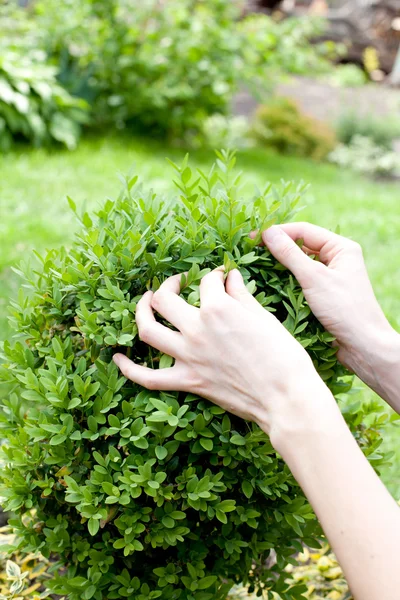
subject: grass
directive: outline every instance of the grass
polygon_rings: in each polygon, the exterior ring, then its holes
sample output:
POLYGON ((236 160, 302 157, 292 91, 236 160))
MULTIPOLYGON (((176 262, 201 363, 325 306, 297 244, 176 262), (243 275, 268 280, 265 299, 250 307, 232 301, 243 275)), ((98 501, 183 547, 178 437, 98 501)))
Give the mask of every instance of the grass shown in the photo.
MULTIPOLYGON (((66 193, 72 197, 79 207, 95 208, 107 197, 115 197, 120 189, 117 173, 125 174, 135 169, 147 184, 156 188, 168 188, 173 175, 165 159, 166 156, 178 161, 185 155, 183 150, 166 148, 157 143, 124 137, 110 137, 86 139, 75 152, 36 150, 20 150, 0 158, 0 338, 7 334, 5 311, 9 296, 14 294, 19 284, 10 267, 20 260, 29 258, 33 249, 40 251, 48 247, 70 242, 77 226, 65 200, 66 193)), ((266 181, 303 180, 312 183, 302 218, 334 230, 338 225, 342 234, 357 240, 363 245, 368 268, 377 296, 392 324, 400 330, 400 313, 397 306, 400 295, 400 263, 398 256, 400 233, 400 186, 393 183, 374 182, 330 165, 313 163, 306 160, 282 157, 266 151, 252 149, 240 152, 238 161, 249 182, 243 192, 251 194, 253 184, 260 184, 266 181)), ((395 442, 396 431, 392 429, 387 434, 386 445, 397 450, 396 469, 385 473, 385 480, 392 492, 400 497, 400 445, 395 442)), ((192 152, 192 163, 204 166, 212 161, 213 153, 202 151, 192 152)))

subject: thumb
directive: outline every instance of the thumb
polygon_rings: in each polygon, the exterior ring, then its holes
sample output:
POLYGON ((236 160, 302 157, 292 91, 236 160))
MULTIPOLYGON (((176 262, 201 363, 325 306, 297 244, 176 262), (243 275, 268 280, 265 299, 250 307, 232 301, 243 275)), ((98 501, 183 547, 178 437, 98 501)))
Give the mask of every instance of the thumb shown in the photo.
POLYGON ((274 257, 294 274, 302 287, 309 285, 310 279, 317 264, 319 264, 310 259, 284 230, 278 226, 273 226, 263 232, 262 237, 264 243, 274 257))
POLYGON ((242 275, 238 269, 230 271, 226 280, 225 289, 228 295, 229 295, 245 307, 253 312, 262 310, 264 313, 264 310, 259 303, 246 288, 242 275))

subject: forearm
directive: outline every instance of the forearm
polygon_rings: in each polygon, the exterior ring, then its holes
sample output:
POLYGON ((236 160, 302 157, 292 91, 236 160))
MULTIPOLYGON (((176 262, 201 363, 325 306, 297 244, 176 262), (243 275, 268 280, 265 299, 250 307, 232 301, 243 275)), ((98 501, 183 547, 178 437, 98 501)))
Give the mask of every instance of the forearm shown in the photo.
POLYGON ((373 390, 391 405, 393 409, 400 413, 400 335, 390 327, 363 335, 355 336, 353 345, 347 349, 339 349, 339 360, 343 357, 343 361, 373 390))
POLYGON ((311 432, 290 430, 290 437, 280 433, 274 444, 289 466, 313 507, 344 572, 355 600, 395 600, 399 597, 400 581, 400 509, 385 488, 362 453, 339 412, 329 415, 330 424, 326 428, 326 419, 320 419, 321 429, 313 423, 311 432))

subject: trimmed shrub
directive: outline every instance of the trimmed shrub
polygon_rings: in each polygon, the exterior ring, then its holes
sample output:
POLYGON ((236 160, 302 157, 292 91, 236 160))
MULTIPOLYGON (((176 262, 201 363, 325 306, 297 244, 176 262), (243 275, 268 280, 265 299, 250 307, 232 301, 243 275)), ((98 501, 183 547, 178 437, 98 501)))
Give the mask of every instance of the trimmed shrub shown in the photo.
POLYGON ((339 144, 329 156, 330 161, 342 167, 349 168, 364 174, 381 177, 400 177, 400 156, 398 153, 375 144, 371 138, 358 135, 356 135, 348 145, 343 144, 339 144))
POLYGON ((336 144, 335 134, 328 125, 302 113, 295 102, 290 99, 282 97, 277 97, 268 104, 260 106, 256 112, 252 130, 253 137, 261 144, 272 148, 279 153, 311 158, 317 160, 322 160, 333 150, 336 144))
POLYGON ((392 144, 394 140, 400 136, 400 120, 397 116, 389 115, 385 117, 373 115, 363 115, 350 110, 341 115, 336 125, 336 130, 339 141, 346 145, 351 145, 355 138, 360 136, 364 138, 369 138, 372 144, 387 150, 392 150, 392 144))
MULTIPOLYGON (((224 263, 227 270, 237 265, 261 305, 274 313, 310 354, 318 372, 335 395, 350 389, 351 379, 337 361, 331 337, 310 312, 298 283, 266 250, 248 237, 249 230, 292 219, 305 188, 283 183, 279 191, 268 185, 253 198, 242 198, 233 153, 223 152, 208 174, 192 172, 186 158, 180 167, 175 166, 179 197, 163 197, 141 187, 136 176, 126 179, 126 185, 116 201, 108 200, 95 216, 83 213, 81 229, 71 250, 50 250, 34 268, 20 266, 26 283, 11 308, 11 322, 16 332, 16 340, 3 343, 0 378, 11 390, 2 407, 0 422, 3 440, 0 492, 6 510, 16 513, 11 523, 18 537, 16 548, 23 552, 41 551, 45 558, 58 555, 60 570, 47 584, 51 592, 76 600, 134 598, 138 600, 223 600, 234 583, 244 582, 252 588, 274 590, 286 599, 299 597, 302 587, 287 585, 285 568, 304 544, 318 548, 321 531, 316 518, 288 468, 273 449, 267 436, 255 425, 228 414, 210 402, 190 394, 150 392, 122 378, 111 359, 120 350, 139 362, 163 369, 173 361, 139 341, 135 321, 135 305, 146 289, 157 289, 161 281, 175 272, 185 273, 182 292, 189 303, 199 306, 199 281, 206 272, 224 263), (276 562, 265 568, 273 549, 276 562)), ((352 403, 345 415, 354 434, 375 467, 385 461, 377 450, 381 440, 377 425, 386 419, 373 416, 376 406, 361 408, 352 403)))
POLYGON ((215 114, 206 119, 203 124, 200 136, 191 143, 212 149, 217 147, 230 148, 244 148, 250 146, 253 142, 249 136, 249 123, 247 118, 243 116, 227 117, 219 114, 215 114))
POLYGON ((368 76, 362 68, 355 64, 351 63, 345 64, 338 64, 326 78, 329 84, 339 87, 360 87, 366 85, 369 80, 368 76))

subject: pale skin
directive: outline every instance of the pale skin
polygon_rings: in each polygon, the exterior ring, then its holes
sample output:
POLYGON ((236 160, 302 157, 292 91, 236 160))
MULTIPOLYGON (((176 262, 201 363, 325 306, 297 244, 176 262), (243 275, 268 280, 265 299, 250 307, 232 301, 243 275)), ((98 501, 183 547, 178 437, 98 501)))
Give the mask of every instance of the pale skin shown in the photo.
MULTIPOLYGON (((180 297, 180 276, 169 277, 156 293, 147 292, 137 305, 136 319, 141 340, 175 358, 175 365, 168 369, 154 370, 135 364, 122 354, 115 355, 114 360, 126 377, 148 389, 188 391, 208 399, 242 418, 254 421, 270 436, 271 442, 287 463, 310 501, 341 564, 355 600, 398 600, 400 587, 400 510, 363 455, 347 426, 332 395, 320 378, 306 352, 272 314, 263 309, 247 290, 238 270, 231 271, 225 281, 222 270, 215 270, 201 280, 200 309, 193 307, 180 297), (155 321, 155 311, 171 323, 175 331, 155 321)), ((307 223, 293 223, 272 227, 263 234, 263 241, 273 255, 295 275, 314 314, 337 339, 339 359, 400 413, 400 337, 389 324, 376 299, 367 274, 360 245, 341 236, 307 223), (304 240, 303 250, 294 242, 299 238, 304 240), (318 254, 319 261, 312 260, 307 254, 318 254)))

